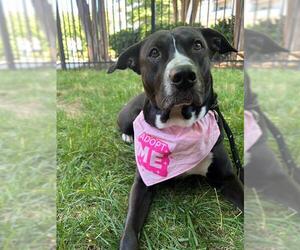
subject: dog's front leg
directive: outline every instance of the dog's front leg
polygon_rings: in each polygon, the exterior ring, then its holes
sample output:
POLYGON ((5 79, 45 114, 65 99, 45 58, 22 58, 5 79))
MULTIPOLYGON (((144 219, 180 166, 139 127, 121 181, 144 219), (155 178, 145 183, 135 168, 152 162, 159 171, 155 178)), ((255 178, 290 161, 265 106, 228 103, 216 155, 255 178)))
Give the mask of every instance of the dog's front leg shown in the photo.
POLYGON ((154 192, 154 187, 147 187, 142 180, 138 172, 137 171, 135 178, 130 194, 129 199, 129 205, 125 228, 121 241, 120 246, 120 250, 133 250, 138 249, 138 237, 148 213, 151 202, 153 198, 154 192))
POLYGON ((237 176, 236 176, 233 172, 229 174, 225 176, 225 175, 220 178, 220 176, 216 176, 208 178, 208 182, 214 187, 218 189, 225 198, 236 206, 243 211, 244 211, 244 191, 243 186, 241 182, 237 176))
POLYGON ((273 151, 264 143, 260 143, 252 147, 250 151, 251 156, 249 162, 245 167, 245 175, 246 177, 245 182, 248 187, 254 188, 260 193, 273 200, 280 203, 297 210, 300 213, 300 188, 299 183, 297 183, 285 172, 273 151))
POLYGON ((210 184, 220 190, 223 196, 243 211, 244 209, 244 190, 243 186, 241 182, 237 176, 233 171, 232 165, 229 157, 224 147, 223 143, 221 143, 214 147, 212 151, 214 156, 213 162, 211 166, 209 167, 208 172, 206 176, 210 184))
POLYGON ((243 186, 240 181, 238 177, 233 173, 233 174, 224 178, 221 185, 220 190, 223 196, 228 200, 238 207, 240 210, 244 211, 244 191, 243 186))

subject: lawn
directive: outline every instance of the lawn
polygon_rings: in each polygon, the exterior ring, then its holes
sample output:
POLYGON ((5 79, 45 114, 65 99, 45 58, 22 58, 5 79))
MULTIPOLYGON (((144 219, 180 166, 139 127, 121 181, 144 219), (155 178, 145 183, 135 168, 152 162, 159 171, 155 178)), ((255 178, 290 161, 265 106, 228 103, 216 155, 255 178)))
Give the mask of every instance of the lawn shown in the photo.
MULTIPOLYGON (((57 249, 117 249, 123 228, 127 210, 128 195, 133 181, 135 170, 134 150, 132 145, 125 144, 121 139, 116 124, 117 115, 122 106, 131 98, 142 91, 142 85, 138 76, 129 71, 123 71, 108 75, 103 71, 85 70, 81 71, 58 71, 58 99, 57 128, 58 152, 57 161, 58 165, 57 184, 57 249)), ((172 187, 163 187, 157 194, 152 205, 150 213, 141 236, 141 249, 243 249, 243 215, 204 182, 194 178, 187 180, 181 181, 172 187)), ((240 154, 242 155, 243 143, 243 72, 236 69, 214 69, 213 73, 215 88, 219 95, 219 101, 226 117, 235 135, 240 154)))
MULTIPOLYGON (((300 149, 300 133, 299 127, 300 115, 299 110, 300 72, 296 70, 274 69, 254 69, 250 70, 250 76, 252 80, 252 88, 258 95, 258 99, 262 109, 273 122, 281 131, 294 158, 296 163, 300 166, 300 157, 299 153, 300 149)), ((245 248, 250 249, 299 249, 300 239, 300 216, 294 211, 278 204, 267 201, 264 197, 259 197, 255 191, 246 189, 245 196, 245 216, 244 220, 245 230, 245 248)), ((277 145, 271 135, 268 141, 269 145, 273 148, 277 155, 279 155, 277 145)))
POLYGON ((56 83, 56 71, 52 69, 34 70, 0 71, 0 148, 1 152, 0 165, 0 249, 6 250, 15 249, 50 249, 55 247, 55 239, 56 229, 55 225, 56 213, 55 199, 56 165, 56 83))

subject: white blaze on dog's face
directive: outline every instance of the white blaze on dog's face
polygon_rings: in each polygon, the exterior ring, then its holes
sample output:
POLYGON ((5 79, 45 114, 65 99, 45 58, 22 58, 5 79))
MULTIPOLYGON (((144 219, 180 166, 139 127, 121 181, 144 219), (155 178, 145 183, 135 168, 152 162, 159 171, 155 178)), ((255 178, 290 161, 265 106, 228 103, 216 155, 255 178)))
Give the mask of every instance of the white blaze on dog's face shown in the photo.
POLYGON ((174 71, 177 69, 184 68, 189 69, 191 74, 194 73, 195 75, 196 80, 197 78, 197 69, 194 63, 190 58, 183 54, 179 52, 176 46, 176 40, 174 36, 172 35, 173 46, 174 48, 174 52, 172 56, 170 61, 167 64, 164 71, 163 85, 165 89, 165 92, 167 96, 172 96, 174 91, 173 88, 173 82, 171 78, 172 71, 174 71))

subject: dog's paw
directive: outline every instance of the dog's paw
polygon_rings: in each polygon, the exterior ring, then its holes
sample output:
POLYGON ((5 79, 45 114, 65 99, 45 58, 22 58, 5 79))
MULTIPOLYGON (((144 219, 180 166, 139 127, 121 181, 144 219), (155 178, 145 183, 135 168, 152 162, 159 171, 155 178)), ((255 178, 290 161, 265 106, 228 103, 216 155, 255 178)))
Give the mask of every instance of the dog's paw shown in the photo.
POLYGON ((133 141, 133 136, 128 135, 124 134, 122 134, 122 140, 127 143, 132 143, 133 141))

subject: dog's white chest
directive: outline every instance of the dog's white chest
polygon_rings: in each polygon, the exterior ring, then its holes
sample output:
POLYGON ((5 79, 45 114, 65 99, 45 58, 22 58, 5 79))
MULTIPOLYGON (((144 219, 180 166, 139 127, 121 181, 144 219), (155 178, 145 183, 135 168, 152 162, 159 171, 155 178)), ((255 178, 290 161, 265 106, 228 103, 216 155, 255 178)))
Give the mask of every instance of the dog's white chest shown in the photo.
POLYGON ((170 116, 167 122, 166 123, 162 123, 161 120, 161 116, 160 114, 156 115, 156 117, 155 124, 158 129, 161 129, 171 127, 175 125, 175 126, 184 127, 189 127, 193 125, 196 121, 202 119, 206 113, 207 111, 206 105, 205 107, 204 105, 201 109, 200 113, 197 116, 195 111, 192 112, 191 118, 187 119, 184 119, 181 113, 182 107, 174 107, 171 111, 170 116))

